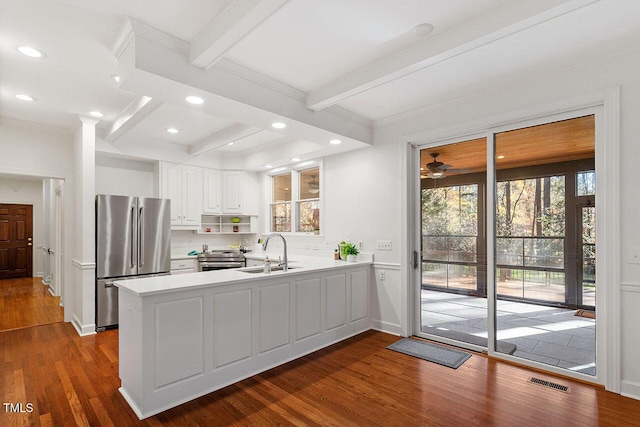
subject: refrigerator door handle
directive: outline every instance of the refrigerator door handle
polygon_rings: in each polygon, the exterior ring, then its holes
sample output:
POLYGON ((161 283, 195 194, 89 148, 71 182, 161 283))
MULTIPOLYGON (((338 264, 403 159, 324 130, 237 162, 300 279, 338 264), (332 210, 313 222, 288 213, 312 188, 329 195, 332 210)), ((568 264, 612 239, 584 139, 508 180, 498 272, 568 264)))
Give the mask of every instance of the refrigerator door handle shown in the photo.
POLYGON ((113 283, 115 282, 106 282, 104 286, 106 288, 113 288, 117 286, 113 283))
POLYGON ((138 226, 139 234, 138 248, 139 248, 139 265, 141 268, 144 264, 144 220, 143 216, 144 212, 144 207, 140 207, 139 212, 138 226))
POLYGON ((135 207, 131 207, 131 218, 130 235, 131 239, 130 248, 130 258, 131 268, 134 268, 136 265, 135 258, 136 254, 135 245, 135 207))

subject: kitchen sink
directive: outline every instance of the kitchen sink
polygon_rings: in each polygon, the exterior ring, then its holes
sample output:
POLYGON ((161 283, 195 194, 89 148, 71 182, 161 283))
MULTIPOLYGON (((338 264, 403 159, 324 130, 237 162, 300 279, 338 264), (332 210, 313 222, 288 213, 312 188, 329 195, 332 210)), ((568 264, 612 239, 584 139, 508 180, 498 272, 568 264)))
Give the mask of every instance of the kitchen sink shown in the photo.
MULTIPOLYGON (((264 269, 261 265, 256 267, 247 268, 243 269, 239 269, 238 271, 246 273, 255 274, 264 274, 264 269)), ((282 271, 284 267, 280 266, 272 266, 271 269, 272 272, 282 271)), ((292 270, 300 267, 294 266, 288 266, 288 270, 292 270)))

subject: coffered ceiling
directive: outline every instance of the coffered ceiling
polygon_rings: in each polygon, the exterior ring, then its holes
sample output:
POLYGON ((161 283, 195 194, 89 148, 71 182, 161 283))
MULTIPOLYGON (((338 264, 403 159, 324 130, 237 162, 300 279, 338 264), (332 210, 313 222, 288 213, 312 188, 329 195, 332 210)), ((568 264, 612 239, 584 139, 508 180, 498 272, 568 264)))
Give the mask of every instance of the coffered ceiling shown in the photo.
POLYGON ((505 82, 523 82, 550 71, 637 46, 640 41, 640 1, 627 0, 297 0, 0 0, 0 117, 42 124, 72 131, 79 117, 91 111, 100 111, 98 153, 103 155, 237 167, 252 170, 264 170, 267 163, 275 167, 290 164, 293 157, 304 160, 371 146, 376 124, 391 121, 413 111, 491 89, 500 90, 505 82), (29 45, 46 53, 44 58, 30 58, 18 53, 17 46, 29 45), (204 103, 194 106, 184 100, 189 94, 201 97, 204 103), (17 99, 15 94, 28 94, 36 100, 29 102, 17 99), (273 129, 273 122, 285 123, 286 128, 273 129))

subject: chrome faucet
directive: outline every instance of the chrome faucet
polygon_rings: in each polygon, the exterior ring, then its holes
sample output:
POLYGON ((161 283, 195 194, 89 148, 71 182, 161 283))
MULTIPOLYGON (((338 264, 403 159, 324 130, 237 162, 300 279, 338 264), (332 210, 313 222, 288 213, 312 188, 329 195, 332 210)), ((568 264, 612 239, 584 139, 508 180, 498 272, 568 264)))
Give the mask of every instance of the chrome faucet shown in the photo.
POLYGON ((288 271, 287 243, 283 235, 279 233, 273 233, 269 235, 268 235, 262 245, 262 249, 265 250, 267 249, 268 243, 271 238, 276 236, 281 238, 283 242, 284 246, 284 248, 283 261, 278 263, 279 266, 282 266, 283 271, 288 271))

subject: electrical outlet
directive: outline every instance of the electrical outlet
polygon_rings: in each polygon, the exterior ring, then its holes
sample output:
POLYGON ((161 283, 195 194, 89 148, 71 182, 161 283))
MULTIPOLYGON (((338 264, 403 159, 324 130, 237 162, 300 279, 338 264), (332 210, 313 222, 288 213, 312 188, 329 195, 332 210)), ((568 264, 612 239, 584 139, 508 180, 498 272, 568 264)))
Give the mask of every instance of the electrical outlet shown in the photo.
POLYGON ((379 277, 380 281, 385 281, 386 279, 386 272, 384 271, 380 271, 379 273, 379 277))
POLYGON ((357 244, 358 249, 362 250, 363 248, 363 241, 361 240, 359 240, 357 244))
POLYGON ((377 243, 377 249, 380 250, 391 251, 392 249, 392 241, 388 240, 378 240, 377 243))

